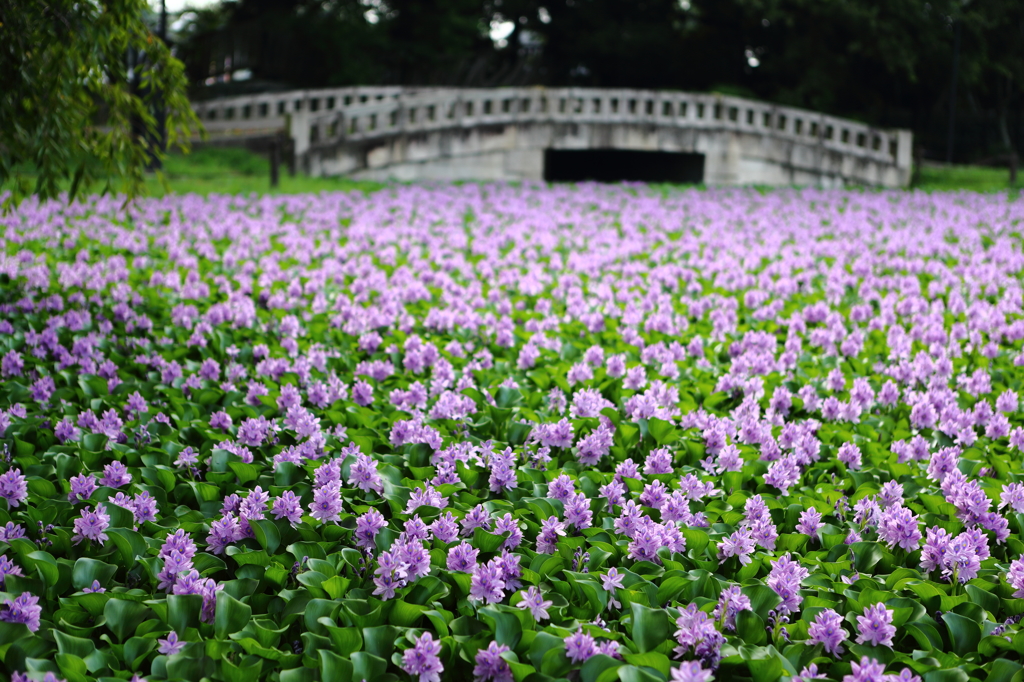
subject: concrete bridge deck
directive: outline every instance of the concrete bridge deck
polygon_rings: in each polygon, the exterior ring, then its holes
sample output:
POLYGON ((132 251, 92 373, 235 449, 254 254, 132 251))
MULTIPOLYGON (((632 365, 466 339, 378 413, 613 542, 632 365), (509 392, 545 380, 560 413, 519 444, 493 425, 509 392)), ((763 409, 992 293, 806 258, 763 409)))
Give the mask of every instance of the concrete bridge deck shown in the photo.
POLYGON ((312 175, 344 175, 359 179, 440 180, 480 179, 507 180, 560 179, 554 169, 586 166, 587 152, 615 153, 628 151, 678 155, 683 162, 668 165, 689 180, 718 185, 742 184, 843 186, 852 184, 897 187, 910 184, 913 139, 909 130, 882 130, 854 121, 810 111, 725 95, 661 91, 534 87, 483 89, 453 88, 355 87, 265 94, 217 99, 193 105, 213 139, 246 138, 284 129, 292 136, 298 164, 312 175), (573 154, 584 152, 575 162, 573 154))

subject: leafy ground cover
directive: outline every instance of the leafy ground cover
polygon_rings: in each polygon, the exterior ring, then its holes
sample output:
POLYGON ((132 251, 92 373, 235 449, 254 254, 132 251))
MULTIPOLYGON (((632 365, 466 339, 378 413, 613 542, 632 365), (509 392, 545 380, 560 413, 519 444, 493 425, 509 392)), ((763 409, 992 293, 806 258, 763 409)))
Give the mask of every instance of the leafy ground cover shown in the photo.
POLYGON ((827 679, 849 682, 1014 682, 1023 678, 1024 490, 1021 480, 1022 223, 1024 204, 1004 195, 725 190, 658 192, 643 187, 465 185, 282 197, 168 196, 123 209, 116 198, 66 206, 25 204, 2 221, 0 328, 0 660, 11 679, 153 679, 295 682, 410 679, 623 682, 827 679))

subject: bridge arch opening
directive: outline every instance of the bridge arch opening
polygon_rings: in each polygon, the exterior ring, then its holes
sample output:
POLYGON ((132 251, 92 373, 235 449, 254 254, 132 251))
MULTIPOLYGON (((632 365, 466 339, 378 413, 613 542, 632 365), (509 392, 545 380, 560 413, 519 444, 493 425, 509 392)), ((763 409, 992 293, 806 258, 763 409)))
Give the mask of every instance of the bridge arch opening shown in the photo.
POLYGON ((545 149, 544 154, 544 179, 548 182, 572 182, 587 181, 610 182, 634 181, 647 182, 700 183, 704 181, 704 154, 688 153, 597 148, 593 149, 545 149))

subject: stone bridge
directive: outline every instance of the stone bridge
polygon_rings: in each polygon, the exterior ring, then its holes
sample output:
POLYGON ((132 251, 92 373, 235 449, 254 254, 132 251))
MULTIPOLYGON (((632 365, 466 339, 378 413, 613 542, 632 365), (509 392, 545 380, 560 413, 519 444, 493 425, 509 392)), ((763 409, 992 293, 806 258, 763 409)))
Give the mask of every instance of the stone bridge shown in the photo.
POLYGON ((219 99, 193 104, 213 141, 239 140, 286 130, 293 140, 297 165, 314 176, 337 175, 376 180, 640 180, 736 184, 904 187, 911 181, 912 136, 909 130, 880 130, 858 122, 806 110, 725 95, 663 91, 531 87, 486 89, 386 87, 356 87, 271 93, 219 99))

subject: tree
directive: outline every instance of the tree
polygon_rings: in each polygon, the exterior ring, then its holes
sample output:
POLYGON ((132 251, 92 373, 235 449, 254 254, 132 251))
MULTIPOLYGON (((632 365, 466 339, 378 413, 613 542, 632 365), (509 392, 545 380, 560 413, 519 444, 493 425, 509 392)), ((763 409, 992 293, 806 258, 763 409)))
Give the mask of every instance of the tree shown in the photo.
POLYGON ((199 125, 188 100, 183 66, 145 24, 144 13, 149 9, 145 0, 0 0, 0 190, 12 190, 4 203, 7 209, 32 192, 42 199, 59 197, 67 187, 70 201, 85 187, 101 180, 103 193, 121 186, 130 198, 141 192, 147 167, 165 154, 155 114, 157 106, 166 110, 166 145, 187 150, 191 131, 199 125))

